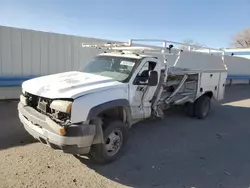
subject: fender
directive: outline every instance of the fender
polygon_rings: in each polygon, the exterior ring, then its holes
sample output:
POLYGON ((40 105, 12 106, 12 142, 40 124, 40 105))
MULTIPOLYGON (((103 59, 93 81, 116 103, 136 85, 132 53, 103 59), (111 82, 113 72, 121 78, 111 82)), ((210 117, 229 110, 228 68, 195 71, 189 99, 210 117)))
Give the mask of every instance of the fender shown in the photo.
POLYGON ((116 99, 118 100, 109 101, 91 108, 87 117, 88 121, 89 120, 96 125, 96 133, 93 139, 93 144, 97 144, 104 143, 103 136, 102 122, 100 118, 99 120, 98 114, 99 114, 102 112, 111 108, 118 107, 123 107, 123 110, 124 108, 126 114, 125 117, 126 118, 125 120, 128 127, 132 126, 131 125, 131 111, 129 105, 129 101, 125 99, 116 99))
POLYGON ((74 100, 73 105, 72 103, 71 120, 74 123, 81 122, 89 120, 92 118, 101 111, 108 108, 116 106, 128 106, 129 108, 128 95, 128 90, 127 85, 123 85, 122 87, 112 88, 112 89, 96 92, 82 96, 74 100), (112 101, 116 101, 117 102, 112 102, 112 101))
POLYGON ((89 120, 98 118, 98 114, 108 109, 116 107, 123 107, 126 113, 126 121, 129 125, 130 127, 131 117, 131 113, 129 101, 126 99, 118 99, 110 101, 100 104, 90 109, 87 119, 89 120))

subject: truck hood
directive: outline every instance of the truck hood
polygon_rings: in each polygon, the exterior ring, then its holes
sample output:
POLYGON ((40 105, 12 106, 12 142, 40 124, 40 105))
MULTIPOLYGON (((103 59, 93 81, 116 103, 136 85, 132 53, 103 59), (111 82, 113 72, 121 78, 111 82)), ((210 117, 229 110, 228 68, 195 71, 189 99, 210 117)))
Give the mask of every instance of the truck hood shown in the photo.
POLYGON ((59 98, 76 98, 83 95, 98 91, 120 87, 126 87, 126 84, 117 81, 111 78, 92 74, 75 71, 60 73, 36 78, 23 82, 22 89, 26 92, 39 96, 52 99, 59 98))

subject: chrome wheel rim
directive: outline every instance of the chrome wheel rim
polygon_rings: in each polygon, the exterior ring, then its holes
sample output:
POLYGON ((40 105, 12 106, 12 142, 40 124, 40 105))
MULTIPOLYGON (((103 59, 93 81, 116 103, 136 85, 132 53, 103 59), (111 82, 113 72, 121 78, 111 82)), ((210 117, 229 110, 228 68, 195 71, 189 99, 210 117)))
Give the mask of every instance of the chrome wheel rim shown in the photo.
POLYGON ((107 155, 111 156, 114 155, 120 150, 123 140, 122 132, 119 130, 115 130, 111 132, 108 136, 105 142, 105 147, 107 155))

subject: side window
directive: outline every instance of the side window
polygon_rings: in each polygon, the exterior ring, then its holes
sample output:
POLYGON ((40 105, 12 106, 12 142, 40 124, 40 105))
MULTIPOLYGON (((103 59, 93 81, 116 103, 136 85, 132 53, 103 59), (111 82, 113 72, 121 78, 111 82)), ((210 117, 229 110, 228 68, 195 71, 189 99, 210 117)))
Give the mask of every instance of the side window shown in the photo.
POLYGON ((146 62, 139 72, 137 76, 142 76, 142 75, 146 73, 144 72, 148 72, 149 68, 148 70, 149 64, 149 62, 146 62))
POLYGON ((154 70, 154 68, 156 64, 155 62, 146 62, 137 75, 133 83, 135 85, 147 85, 148 82, 149 70, 154 70))

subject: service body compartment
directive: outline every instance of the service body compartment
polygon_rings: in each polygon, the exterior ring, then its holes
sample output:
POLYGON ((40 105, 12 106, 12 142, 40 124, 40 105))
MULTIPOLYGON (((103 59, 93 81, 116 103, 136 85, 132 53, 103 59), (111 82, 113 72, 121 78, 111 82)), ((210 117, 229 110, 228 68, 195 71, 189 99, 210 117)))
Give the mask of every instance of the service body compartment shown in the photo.
POLYGON ((217 100, 222 100, 224 97, 225 85, 227 74, 227 72, 219 71, 213 71, 209 72, 202 72, 200 76, 200 86, 198 90, 198 94, 201 95, 206 92, 209 91, 213 92, 213 97, 217 100))

